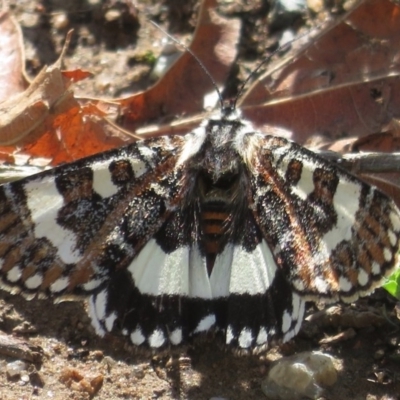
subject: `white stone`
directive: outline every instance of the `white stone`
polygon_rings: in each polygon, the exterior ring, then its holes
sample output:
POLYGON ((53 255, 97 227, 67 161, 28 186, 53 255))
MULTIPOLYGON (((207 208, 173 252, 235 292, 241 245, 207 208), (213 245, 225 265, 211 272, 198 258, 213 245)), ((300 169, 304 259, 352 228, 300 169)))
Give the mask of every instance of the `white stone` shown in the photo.
POLYGON ((270 400, 297 400, 304 397, 313 399, 317 399, 322 395, 324 387, 333 385, 337 379, 337 372, 334 365, 334 358, 329 355, 319 352, 304 352, 290 357, 286 357, 276 361, 272 366, 266 379, 262 384, 262 390, 270 400))

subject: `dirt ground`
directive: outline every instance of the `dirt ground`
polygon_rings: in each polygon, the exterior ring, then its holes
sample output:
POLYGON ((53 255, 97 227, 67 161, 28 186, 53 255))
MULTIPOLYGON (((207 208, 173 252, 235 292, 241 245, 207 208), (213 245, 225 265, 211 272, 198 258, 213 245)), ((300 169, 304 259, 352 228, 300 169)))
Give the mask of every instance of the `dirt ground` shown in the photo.
MULTIPOLYGON (((337 384, 325 391, 323 398, 327 400, 391 400, 400 399, 400 324, 395 301, 381 289, 371 297, 349 306, 338 306, 328 315, 311 306, 308 312, 315 319, 311 322, 305 322, 299 335, 289 343, 257 356, 238 356, 224 350, 213 340, 195 344, 175 354, 140 354, 118 338, 110 337, 101 338, 95 335, 86 312, 84 303, 68 303, 54 304, 49 300, 34 300, 29 302, 20 297, 0 291, 0 332, 28 343, 39 355, 36 361, 28 362, 20 375, 10 376, 11 363, 20 357, 5 357, 1 351, 2 344, 0 339, 0 400, 29 399, 151 399, 264 399, 260 384, 266 376, 271 362, 283 355, 287 356, 301 351, 320 350, 335 357, 339 375, 337 384), (102 389, 95 393, 96 384, 103 379, 102 389)), ((162 2, 141 0, 136 2, 138 12, 128 12, 127 2, 115 0, 102 1, 16 0, 9 3, 23 30, 27 70, 32 77, 44 66, 57 60, 67 30, 73 27, 75 31, 73 42, 65 60, 67 67, 87 69, 95 73, 95 77, 78 85, 77 92, 87 96, 111 98, 144 89, 150 84, 149 73, 150 67, 148 54, 157 56, 161 48, 162 33, 149 28, 145 18, 158 20, 162 26, 181 40, 186 40, 193 31, 198 3, 194 0, 185 2, 166 0, 162 2)), ((268 5, 260 0, 220 1, 225 11, 244 20, 239 51, 240 62, 248 68, 264 56, 263 49, 274 46, 276 40, 274 34, 268 35, 268 5)), ((289 21, 298 26, 311 26, 309 19, 319 17, 311 14, 289 21)), ((336 9, 344 2, 336 1, 336 9)))

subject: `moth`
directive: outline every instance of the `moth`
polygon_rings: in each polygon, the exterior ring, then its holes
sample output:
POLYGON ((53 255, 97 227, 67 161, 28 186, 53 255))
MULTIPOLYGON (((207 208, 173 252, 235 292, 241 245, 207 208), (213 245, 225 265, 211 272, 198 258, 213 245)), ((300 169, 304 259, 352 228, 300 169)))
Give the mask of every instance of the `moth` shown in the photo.
POLYGON ((287 341, 297 334, 301 326, 306 300, 317 300, 350 302, 371 292, 399 263, 400 212, 392 200, 383 193, 308 150, 286 139, 259 132, 235 110, 228 107, 206 120, 194 131, 183 136, 163 136, 144 140, 52 169, 0 187, 0 272, 1 288, 27 296, 51 297, 57 300, 72 296, 89 297, 91 320, 98 334, 121 333, 134 345, 156 349, 179 345, 200 334, 210 331, 221 331, 227 346, 245 350, 262 349, 277 341, 287 341))

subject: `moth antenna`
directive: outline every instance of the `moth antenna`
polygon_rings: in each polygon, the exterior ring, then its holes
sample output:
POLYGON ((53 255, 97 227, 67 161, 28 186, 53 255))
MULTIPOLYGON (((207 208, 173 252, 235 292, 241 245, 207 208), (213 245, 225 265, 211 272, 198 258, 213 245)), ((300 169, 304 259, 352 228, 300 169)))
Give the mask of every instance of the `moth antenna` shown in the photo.
POLYGON ((280 46, 264 59, 260 62, 258 66, 252 71, 250 73, 239 88, 238 93, 236 97, 233 101, 233 107, 235 110, 237 102, 243 94, 245 88, 251 79, 257 74, 261 67, 270 61, 273 56, 282 51, 304 37, 310 35, 312 32, 321 28, 322 24, 319 24, 314 28, 302 34, 287 42, 280 46))
POLYGON ((224 110, 224 103, 222 95, 214 79, 211 74, 199 58, 192 50, 166 31, 159 25, 157 23, 153 21, 148 21, 152 24, 163 33, 167 37, 180 46, 186 51, 196 60, 198 64, 206 75, 207 75, 211 82, 218 96, 218 97, 220 104, 221 110, 224 110))

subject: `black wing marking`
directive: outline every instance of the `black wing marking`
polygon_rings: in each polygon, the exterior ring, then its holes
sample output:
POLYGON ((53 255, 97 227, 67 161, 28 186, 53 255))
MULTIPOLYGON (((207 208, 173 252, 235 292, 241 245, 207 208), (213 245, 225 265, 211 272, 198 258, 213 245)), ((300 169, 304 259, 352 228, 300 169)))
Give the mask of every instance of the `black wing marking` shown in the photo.
POLYGON ((394 202, 375 188, 368 185, 302 147, 281 138, 255 134, 250 140, 254 140, 253 146, 260 150, 251 154, 254 215, 264 237, 268 242, 279 267, 296 292, 306 299, 319 299, 352 301, 372 291, 399 263, 398 257, 400 228, 400 213, 394 202))
POLYGON ((22 292, 29 297, 39 293, 45 296, 82 295, 93 293, 108 277, 111 270, 125 267, 145 243, 160 226, 180 200, 179 171, 175 171, 176 158, 183 139, 179 137, 165 137, 135 143, 126 147, 98 155, 5 185, 0 188, 0 271, 1 287, 16 292, 22 292))

